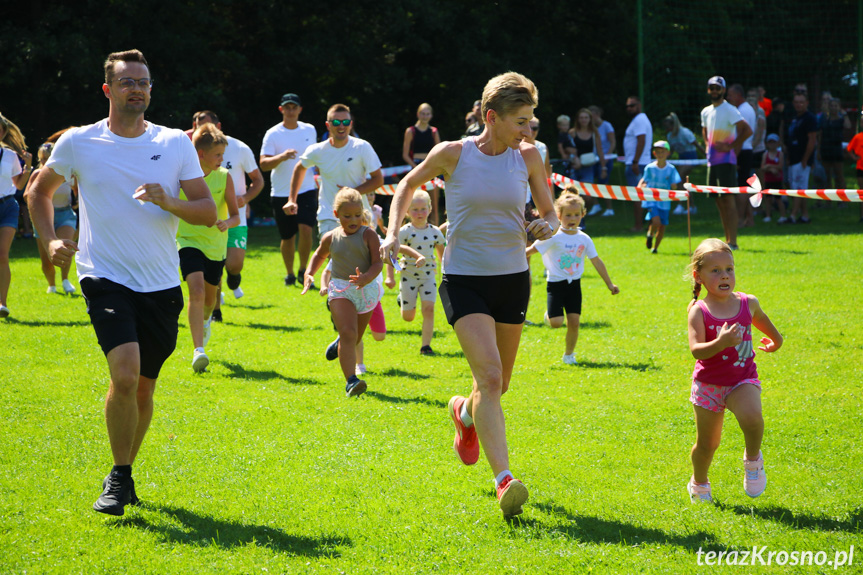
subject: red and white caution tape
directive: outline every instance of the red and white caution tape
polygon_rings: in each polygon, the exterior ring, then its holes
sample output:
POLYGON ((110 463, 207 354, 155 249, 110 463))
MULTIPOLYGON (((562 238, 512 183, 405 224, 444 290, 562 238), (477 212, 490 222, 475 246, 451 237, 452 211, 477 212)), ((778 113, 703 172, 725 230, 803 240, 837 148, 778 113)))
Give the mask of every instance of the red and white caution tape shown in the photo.
POLYGON ((737 187, 727 188, 712 186, 698 186, 686 183, 685 188, 691 192, 735 194, 743 193, 751 194, 750 203, 755 207, 759 207, 764 194, 785 196, 800 197, 832 201, 853 202, 863 202, 863 190, 848 189, 763 189, 757 176, 753 175, 747 181, 749 187, 737 187))
POLYGON ((687 191, 664 190, 652 188, 641 188, 635 187, 592 184, 576 181, 555 172, 551 178, 553 183, 562 188, 572 185, 580 189, 584 195, 611 199, 633 201, 685 201, 688 197, 687 191))

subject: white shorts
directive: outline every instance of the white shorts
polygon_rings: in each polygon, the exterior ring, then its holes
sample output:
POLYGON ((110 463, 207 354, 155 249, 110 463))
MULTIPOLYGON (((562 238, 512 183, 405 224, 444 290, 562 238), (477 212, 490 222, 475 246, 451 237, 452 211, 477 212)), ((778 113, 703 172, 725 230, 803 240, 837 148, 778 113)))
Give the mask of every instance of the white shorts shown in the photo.
POLYGON ((352 302, 356 308, 358 314, 362 314, 370 312, 374 309, 383 296, 383 286, 377 279, 362 287, 358 287, 347 280, 333 279, 329 282, 328 289, 328 301, 339 299, 346 299, 352 302))
POLYGON ((811 167, 809 166, 803 166, 801 162, 790 166, 789 171, 789 183, 791 189, 809 189, 809 179, 811 167))
POLYGON ((401 272, 400 294, 401 298, 401 310, 412 310, 416 309, 417 300, 435 302, 437 295, 437 290, 435 273, 435 269, 431 267, 424 269, 417 269, 411 265, 411 269, 406 269, 401 272))

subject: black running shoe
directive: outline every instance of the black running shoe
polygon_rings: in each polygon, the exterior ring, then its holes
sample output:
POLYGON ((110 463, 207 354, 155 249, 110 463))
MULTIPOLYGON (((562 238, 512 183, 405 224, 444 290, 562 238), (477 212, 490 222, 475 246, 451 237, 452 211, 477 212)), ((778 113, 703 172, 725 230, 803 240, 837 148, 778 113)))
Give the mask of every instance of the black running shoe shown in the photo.
POLYGON ((241 274, 235 274, 237 275, 231 274, 227 274, 227 280, 226 282, 229 289, 234 290, 240 287, 241 279, 241 274))
POLYGON ((131 503, 131 494, 134 483, 133 479, 112 471, 106 479, 104 489, 98 500, 94 503, 93 507, 95 511, 116 516, 122 516, 124 513, 124 507, 131 503))
MULTIPOLYGON (((130 505, 135 506, 140 506, 140 501, 136 493, 134 482, 134 480, 132 480, 131 490, 130 495, 130 505)), ((110 475, 103 480, 103 492, 107 484, 108 479, 110 475)))
POLYGON ((292 286, 296 284, 296 278, 297 277, 292 274, 288 274, 285 278, 284 282, 286 287, 292 286))
POLYGON ((211 316, 212 320, 217 322, 221 322, 223 321, 221 309, 214 309, 211 316))
POLYGON ((653 244, 653 237, 648 233, 646 237, 646 247, 648 250, 652 248, 653 244))
POLYGON ((345 389, 347 397, 356 397, 360 395, 366 391, 367 385, 365 381, 355 378, 351 381, 347 381, 345 389))
POLYGON ((328 361, 332 361, 338 358, 338 353, 339 337, 337 337, 332 343, 328 345, 326 349, 325 356, 328 361))
POLYGON ((430 356, 434 355, 434 351, 432 349, 429 345, 425 345, 427 346, 422 346, 420 350, 421 355, 430 356))

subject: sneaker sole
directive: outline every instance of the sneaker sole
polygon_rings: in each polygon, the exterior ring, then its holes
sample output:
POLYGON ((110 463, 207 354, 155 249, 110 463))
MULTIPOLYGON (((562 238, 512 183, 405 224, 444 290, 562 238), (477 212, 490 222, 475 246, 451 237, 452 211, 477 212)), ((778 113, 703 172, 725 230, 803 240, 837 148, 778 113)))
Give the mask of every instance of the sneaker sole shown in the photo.
POLYGON ((198 373, 205 371, 209 364, 209 358, 203 355, 196 358, 195 359, 192 364, 193 370, 198 373))
POLYGON ((463 459, 457 448, 457 442, 459 438, 458 425, 456 418, 458 417, 455 412, 455 402, 459 399, 467 399, 460 396, 453 396, 448 403, 448 411, 455 428, 455 435, 453 443, 453 449, 460 462, 466 465, 472 465, 476 464, 479 458, 479 450, 477 450, 476 458, 472 460, 467 460, 463 459))
POLYGON ((114 516, 124 516, 124 506, 120 506, 119 509, 115 506, 100 507, 98 501, 93 505, 93 509, 97 512, 114 516))
POLYGON ((511 517, 519 515, 523 513, 523 505, 527 500, 529 496, 527 488, 519 481, 513 480, 505 490, 501 496, 499 504, 504 517, 511 517))
POLYGON ((367 386, 366 381, 360 380, 358 384, 346 392, 346 397, 357 397, 362 394, 367 390, 367 386))

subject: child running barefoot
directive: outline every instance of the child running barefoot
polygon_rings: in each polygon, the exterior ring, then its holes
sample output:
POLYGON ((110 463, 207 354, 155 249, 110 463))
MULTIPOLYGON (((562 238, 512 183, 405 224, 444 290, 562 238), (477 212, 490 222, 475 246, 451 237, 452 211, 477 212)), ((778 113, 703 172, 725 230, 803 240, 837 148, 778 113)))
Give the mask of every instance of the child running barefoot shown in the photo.
MULTIPOLYGON (((667 163, 667 159, 670 154, 670 145, 665 141, 660 140, 653 144, 653 153, 656 160, 645 167, 642 179, 638 182, 638 187, 645 187, 670 190, 679 188, 682 180, 676 168, 671 164, 667 163)), ((669 224, 670 205, 671 201, 642 201, 642 207, 648 209, 646 220, 650 221, 646 239, 646 247, 654 254, 658 253, 658 248, 664 236, 665 227, 669 224)))
POLYGON ((399 232, 399 241, 402 247, 411 247, 423 256, 422 260, 411 257, 402 259, 403 270, 400 286, 401 315, 403 320, 410 322, 415 318, 417 300, 421 301, 422 325, 422 336, 420 352, 423 356, 435 354, 430 345, 434 330, 434 309, 437 293, 435 252, 437 251, 438 259, 442 257, 445 243, 443 234, 437 227, 428 223, 428 219, 431 212, 431 197, 426 191, 418 190, 414 195, 408 211, 410 222, 402 227, 399 232))
POLYGON ((565 353, 562 359, 565 364, 577 365, 574 350, 577 342, 582 302, 580 279, 584 271, 584 255, 588 258, 602 278, 613 295, 619 294, 619 288, 611 282, 604 264, 598 256, 592 239, 578 227, 585 214, 585 206, 583 198, 572 188, 567 188, 554 204, 556 213, 561 224, 557 233, 548 240, 534 242, 526 251, 528 256, 538 252, 542 255, 543 263, 548 271, 546 323, 553 328, 561 327, 564 322, 564 309, 566 313, 567 332, 565 343, 565 353))
MULTIPOLYGON (((217 207, 219 219, 211 226, 192 225, 180 219, 177 235, 181 273, 188 286, 189 295, 188 320, 194 346, 192 367, 195 372, 203 372, 210 362, 205 350, 211 334, 211 317, 215 304, 227 253, 227 230, 238 225, 240 221, 232 179, 227 169, 220 167, 228 139, 212 124, 205 124, 196 130, 192 137, 207 184, 217 207)), ((181 188, 180 199, 186 200, 185 193, 181 188)))
POLYGON ((346 397, 355 397, 366 391, 367 384, 356 375, 356 345, 360 342, 373 311, 383 295, 383 288, 376 279, 384 268, 380 256, 380 242, 376 233, 363 223, 363 206, 361 194, 353 188, 343 188, 337 193, 333 204, 334 214, 338 218, 340 226, 324 235, 306 270, 302 294, 306 293, 313 284, 314 275, 329 255, 332 263, 332 277, 328 286, 328 302, 339 336, 327 349, 328 359, 331 354, 330 347, 335 347, 346 382, 346 397))
POLYGON ((725 407, 735 415, 745 437, 744 468, 744 491, 751 497, 757 497, 764 491, 767 481, 760 449, 764 430, 760 397, 761 387, 754 360, 752 325, 765 334, 758 349, 772 353, 781 347, 783 339, 754 296, 735 291, 735 271, 733 254, 729 246, 720 240, 711 238, 703 241, 694 252, 689 268, 693 283, 693 299, 688 306, 688 332, 690 350, 697 361, 693 376, 690 400, 694 407, 697 435, 691 454, 693 475, 686 487, 692 502, 712 501, 711 487, 708 478, 708 470, 720 441, 725 407), (702 286, 708 293, 703 300, 697 300, 702 286))

